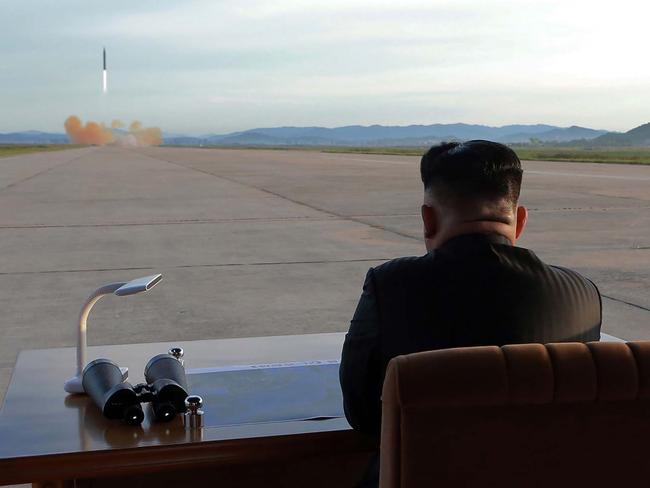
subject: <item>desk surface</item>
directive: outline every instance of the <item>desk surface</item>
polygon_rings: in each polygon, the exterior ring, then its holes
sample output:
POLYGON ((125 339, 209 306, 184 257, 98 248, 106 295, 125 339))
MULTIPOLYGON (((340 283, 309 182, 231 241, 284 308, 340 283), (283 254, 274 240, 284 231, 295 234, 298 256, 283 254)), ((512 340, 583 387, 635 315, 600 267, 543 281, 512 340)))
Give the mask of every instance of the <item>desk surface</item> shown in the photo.
MULTIPOLYGON (((75 372, 75 348, 22 351, 19 355, 0 415, 0 484, 20 483, 49 479, 69 479, 111 474, 128 474, 151 470, 164 470, 168 465, 181 466, 203 463, 250 461, 256 458, 303 456, 332 452, 361 452, 373 449, 370 442, 353 432, 344 418, 313 421, 294 421, 205 428, 199 434, 186 432, 179 417, 169 424, 150 423, 147 417, 141 427, 128 426, 118 421, 107 421, 87 396, 65 394, 62 383, 75 372)), ((143 382, 143 369, 148 359, 175 346, 184 347, 187 369, 263 363, 339 359, 344 333, 320 334, 108 346, 89 347, 88 359, 109 357, 121 365, 129 367, 129 382, 143 382)), ((602 340, 618 340, 603 333, 602 340)))
MULTIPOLYGON (((252 441, 259 446, 260 455, 268 456, 270 445, 275 449, 281 442, 285 453, 319 449, 368 449, 368 442, 355 434, 344 419, 281 422, 209 428, 204 428, 200 435, 186 432, 179 417, 170 423, 150 423, 147 417, 141 427, 128 426, 118 421, 106 421, 88 397, 81 395, 67 395, 63 389, 63 381, 75 373, 75 348, 54 349, 22 351, 19 355, 0 415, 0 484, 25 482, 44 478, 33 470, 47 472, 48 479, 80 477, 98 474, 98 459, 108 467, 107 472, 127 472, 150 465, 162 466, 166 463, 205 458, 206 462, 246 455, 250 458, 252 441)), ((121 365, 129 367, 129 382, 143 382, 143 369, 148 359, 157 354, 166 352, 171 346, 182 346, 185 351, 185 363, 187 369, 290 361, 329 360, 339 359, 344 333, 250 338, 90 347, 88 358, 109 357, 121 365)))

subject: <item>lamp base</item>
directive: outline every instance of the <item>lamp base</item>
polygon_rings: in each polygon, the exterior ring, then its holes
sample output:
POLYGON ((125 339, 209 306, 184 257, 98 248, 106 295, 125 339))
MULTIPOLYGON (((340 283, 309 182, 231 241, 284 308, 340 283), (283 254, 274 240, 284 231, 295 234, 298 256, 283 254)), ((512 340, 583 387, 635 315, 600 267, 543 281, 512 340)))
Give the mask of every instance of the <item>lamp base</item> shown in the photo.
MULTIPOLYGON (((82 375, 77 375, 67 380, 64 384, 64 389, 67 393, 76 394, 84 394, 85 392, 82 382, 82 375)), ((122 374, 122 381, 126 381, 128 378, 128 367, 120 367, 122 374)))

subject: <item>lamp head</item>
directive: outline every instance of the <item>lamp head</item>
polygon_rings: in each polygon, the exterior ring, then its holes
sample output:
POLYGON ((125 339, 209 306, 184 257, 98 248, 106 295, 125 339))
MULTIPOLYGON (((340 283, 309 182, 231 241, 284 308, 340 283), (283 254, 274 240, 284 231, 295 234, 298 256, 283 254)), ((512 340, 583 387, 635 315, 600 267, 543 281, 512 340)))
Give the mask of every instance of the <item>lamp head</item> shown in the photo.
POLYGON ((163 279, 161 274, 154 275, 138 278, 124 284, 113 292, 116 296, 126 296, 148 291, 163 279))

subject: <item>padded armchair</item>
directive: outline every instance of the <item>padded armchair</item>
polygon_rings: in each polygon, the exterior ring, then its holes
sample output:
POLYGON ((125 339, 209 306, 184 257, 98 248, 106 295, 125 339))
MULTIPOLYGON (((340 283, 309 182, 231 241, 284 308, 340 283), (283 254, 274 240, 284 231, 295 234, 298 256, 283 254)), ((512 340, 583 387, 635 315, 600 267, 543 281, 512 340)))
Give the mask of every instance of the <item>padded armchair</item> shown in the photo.
POLYGON ((418 353, 394 358, 389 365, 383 389, 380 484, 381 488, 471 486, 527 487, 538 486, 650 486, 650 346, 649 342, 610 343, 609 342, 507 345, 449 349, 418 353))

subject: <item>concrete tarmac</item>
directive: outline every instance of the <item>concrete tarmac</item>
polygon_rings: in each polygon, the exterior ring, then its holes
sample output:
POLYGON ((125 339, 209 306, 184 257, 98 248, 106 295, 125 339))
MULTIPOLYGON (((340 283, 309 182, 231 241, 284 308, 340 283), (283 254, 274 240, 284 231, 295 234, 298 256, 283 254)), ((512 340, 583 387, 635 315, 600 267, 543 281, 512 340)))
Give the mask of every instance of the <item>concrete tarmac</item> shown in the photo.
MULTIPOLYGON (((161 272, 165 279, 149 294, 125 298, 107 297, 96 306, 89 320, 89 344, 107 344, 346 331, 368 268, 396 256, 424 254, 419 217, 421 194, 418 157, 337 154, 299 151, 154 148, 131 150, 103 147, 24 155, 0 160, 0 399, 3 395, 19 350, 75 345, 79 308, 87 295, 100 284, 161 272)), ((604 331, 628 339, 650 339, 650 166, 526 162, 522 203, 530 208, 529 226, 519 245, 533 249, 547 262, 575 268, 595 281, 603 294, 604 331)))

